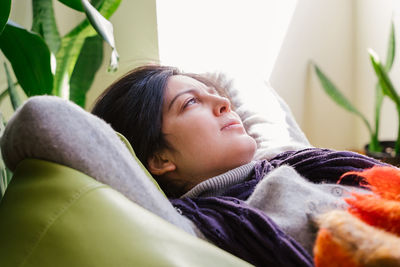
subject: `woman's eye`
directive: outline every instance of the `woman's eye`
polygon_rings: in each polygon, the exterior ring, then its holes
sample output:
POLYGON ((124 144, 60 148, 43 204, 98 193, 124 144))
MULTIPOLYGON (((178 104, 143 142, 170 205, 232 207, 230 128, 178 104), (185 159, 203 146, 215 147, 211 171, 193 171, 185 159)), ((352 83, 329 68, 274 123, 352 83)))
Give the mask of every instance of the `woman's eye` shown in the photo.
POLYGON ((196 98, 195 97, 191 97, 193 98, 188 99, 185 103, 183 107, 183 109, 184 109, 189 106, 198 102, 196 98))

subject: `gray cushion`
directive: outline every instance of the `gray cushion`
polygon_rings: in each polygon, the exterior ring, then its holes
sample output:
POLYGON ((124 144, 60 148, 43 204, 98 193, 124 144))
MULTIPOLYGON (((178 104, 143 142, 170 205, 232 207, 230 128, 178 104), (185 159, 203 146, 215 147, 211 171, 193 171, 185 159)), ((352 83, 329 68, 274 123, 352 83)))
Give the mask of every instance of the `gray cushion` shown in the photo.
POLYGON ((43 159, 64 165, 80 171, 109 186, 118 191, 134 202, 190 233, 195 235, 195 229, 190 221, 179 214, 165 197, 151 181, 127 148, 114 131, 106 122, 87 112, 80 107, 73 103, 54 96, 37 96, 31 98, 19 108, 8 123, 1 139, 1 147, 3 158, 9 169, 14 170, 18 163, 27 158, 43 159))

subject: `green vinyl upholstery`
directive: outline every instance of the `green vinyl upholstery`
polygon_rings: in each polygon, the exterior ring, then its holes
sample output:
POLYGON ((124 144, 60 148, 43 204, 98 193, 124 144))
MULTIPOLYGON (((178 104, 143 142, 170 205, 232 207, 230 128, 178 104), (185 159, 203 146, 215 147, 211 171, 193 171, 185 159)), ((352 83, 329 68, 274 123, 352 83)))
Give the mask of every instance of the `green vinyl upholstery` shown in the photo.
POLYGON ((148 171, 145 167, 137 157, 131 145, 127 139, 126 138, 126 137, 121 134, 117 132, 115 132, 116 134, 124 144, 134 158, 137 163, 141 168, 144 173, 149 179, 163 195, 167 198, 165 194, 161 188, 158 183, 154 178, 148 171))
POLYGON ((35 159, 26 159, 18 164, 11 182, 0 204, 0 267, 13 266, 133 266, 248 266, 247 263, 208 243, 185 232, 127 199, 121 194, 113 189, 74 169, 47 161, 35 159))

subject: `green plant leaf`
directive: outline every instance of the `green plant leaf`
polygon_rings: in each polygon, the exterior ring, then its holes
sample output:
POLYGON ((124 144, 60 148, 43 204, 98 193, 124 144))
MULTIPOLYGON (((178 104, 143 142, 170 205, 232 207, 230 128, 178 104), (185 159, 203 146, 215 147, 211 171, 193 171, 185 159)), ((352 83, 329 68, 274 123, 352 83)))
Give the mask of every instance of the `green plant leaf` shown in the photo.
POLYGON ((52 90, 53 82, 53 76, 51 72, 50 61, 50 52, 46 44, 40 36, 35 33, 30 32, 14 23, 9 20, 0 38, 0 47, 4 54, 10 62, 13 68, 14 73, 19 83, 27 96, 50 94, 52 90))
POLYGON ((11 0, 1 0, 0 3, 0 35, 1 35, 9 17, 11 6, 11 0))
POLYGON ((4 169, 1 165, 0 170, 0 202, 4 194, 7 187, 7 177, 6 173, 5 168, 4 169))
POLYGON ((83 12, 84 10, 82 4, 80 0, 59 0, 59 2, 63 3, 65 5, 78 11, 79 11, 83 12))
POLYGON ((81 0, 86 14, 91 24, 99 35, 111 46, 112 52, 110 61, 109 70, 114 72, 117 70, 119 57, 116 49, 113 31, 113 25, 106 19, 86 0, 81 0))
MULTIPOLYGON (((370 151, 377 152, 381 152, 382 148, 379 143, 378 139, 380 127, 380 119, 381 109, 384 97, 385 96, 380 85, 378 80, 376 85, 375 102, 375 134, 371 139, 369 147, 370 151)), ((395 56, 395 47, 396 43, 395 38, 395 30, 393 21, 392 20, 388 43, 387 53, 385 67, 385 69, 388 73, 392 68, 395 56)))
POLYGON ((354 107, 348 100, 337 88, 331 81, 320 69, 316 64, 314 64, 314 68, 316 73, 323 88, 327 95, 337 104, 346 110, 360 117, 365 124, 369 131, 372 136, 373 132, 369 122, 368 121, 365 116, 354 107))
MULTIPOLYGON (((400 119, 400 98, 392 83, 390 78, 387 73, 385 69, 382 65, 378 56, 371 48, 369 52, 371 62, 373 66, 373 68, 378 78, 379 82, 379 84, 382 89, 383 94, 387 95, 395 104, 397 109, 398 115, 398 119, 400 119)), ((398 130, 397 139, 395 145, 395 154, 398 155, 400 154, 400 125, 398 125, 398 130)))
POLYGON ((379 83, 377 83, 376 86, 375 91, 376 89, 375 96, 375 131, 373 135, 371 137, 369 145, 369 150, 372 152, 382 152, 382 147, 379 142, 378 137, 379 137, 379 133, 380 127, 379 129, 380 119, 381 107, 383 102, 384 96, 382 89, 379 83))
POLYGON ((379 83, 377 83, 376 86, 375 91, 376 89, 375 96, 375 133, 378 137, 379 135, 379 124, 380 118, 381 108, 384 98, 384 94, 382 89, 379 83))
POLYGON ((6 96, 8 96, 8 91, 9 89, 8 88, 6 89, 2 92, 0 94, 0 102, 3 101, 6 96))
MULTIPOLYGON (((68 82, 72 74, 72 72, 77 60, 85 39, 96 34, 95 30, 90 26, 89 22, 86 20, 75 27, 72 31, 62 38, 61 47, 56 56, 57 62, 57 66, 56 73, 54 81, 53 94, 65 98, 69 98, 68 91, 69 93, 69 84, 68 82)), ((120 4, 120 0, 104 0, 100 6, 99 11, 105 18, 109 18, 113 14, 120 4)))
MULTIPOLYGON (((9 183, 11 180, 12 176, 12 172, 5 166, 4 161, 2 157, 2 155, 0 152, 0 200, 1 200, 9 183)), ((2 136, 5 128, 5 124, 6 124, 3 116, 1 112, 0 113, 0 137, 2 136)))
MULTIPOLYGON (((57 0, 60 2, 69 7, 74 9, 78 11, 84 12, 84 9, 82 5, 81 0, 57 0)), ((91 2, 93 6, 97 8, 104 0, 92 0, 91 2)))
POLYGON ((56 23, 54 15, 52 0, 32 0, 33 13, 32 30, 42 36, 49 48, 52 53, 56 54, 61 44, 61 40, 56 23))
POLYGON ((0 158, 0 201, 4 195, 6 189, 8 185, 8 177, 6 168, 2 158, 1 159, 1 155, 0 158))
POLYGON ((2 198, 3 197, 7 187, 11 180, 13 174, 5 165, 2 159, 1 158, 1 163, 2 167, 0 167, 0 177, 1 181, 0 184, 0 202, 2 198))
POLYGON ((385 69, 388 73, 391 69, 394 61, 395 55, 395 44, 396 46, 395 37, 395 30, 393 21, 392 20, 390 34, 388 44, 387 56, 386 58, 385 69))
POLYGON ((373 68, 379 80, 380 87, 382 88, 383 93, 389 97, 389 98, 395 102, 396 106, 400 106, 400 99, 385 69, 382 65, 378 56, 372 49, 369 49, 369 54, 371 62, 373 66, 373 68))
MULTIPOLYGON (((0 102, 3 101, 6 96, 8 96, 10 88, 9 90, 9 87, 7 87, 7 88, 3 90, 0 94, 0 102)), ((12 85, 16 86, 19 84, 16 82, 12 85)))
MULTIPOLYGON (((398 120, 400 120, 400 98, 392 83, 390 78, 385 69, 382 65, 378 56, 372 49, 369 49, 369 53, 371 62, 373 66, 373 68, 378 78, 380 86, 381 87, 384 94, 386 95, 395 103, 398 114, 398 120)), ((400 154, 400 125, 399 123, 398 128, 397 139, 395 145, 395 154, 398 155, 400 154)))
POLYGON ((8 91, 10 98, 14 111, 22 104, 22 102, 15 87, 10 74, 7 64, 4 61, 4 66, 7 79, 8 87, 8 91))
POLYGON ((89 26, 88 28, 89 23, 85 21, 79 25, 71 32, 62 38, 61 42, 61 46, 59 50, 56 55, 56 62, 57 62, 53 88, 52 94, 65 98, 69 99, 69 80, 83 44, 85 38, 94 34, 94 29, 91 33, 89 26))
POLYGON ((378 122, 380 117, 381 107, 383 102, 384 96, 383 90, 382 89, 379 83, 377 83, 376 86, 375 91, 376 89, 375 98, 375 114, 376 128, 376 132, 380 131, 379 130, 378 128, 379 123, 378 122))
POLYGON ((96 73, 100 67, 102 62, 103 56, 103 41, 101 37, 97 35, 86 38, 80 54, 71 77, 70 82, 70 99, 77 104, 84 108, 86 100, 86 93, 90 88, 93 82, 96 73))

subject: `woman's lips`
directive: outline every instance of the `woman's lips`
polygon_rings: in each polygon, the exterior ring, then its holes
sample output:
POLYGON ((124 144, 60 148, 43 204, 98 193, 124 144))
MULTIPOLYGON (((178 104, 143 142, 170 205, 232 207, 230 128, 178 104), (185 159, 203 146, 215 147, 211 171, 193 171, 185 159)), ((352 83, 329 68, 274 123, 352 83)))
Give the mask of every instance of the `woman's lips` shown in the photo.
POLYGON ((240 121, 236 120, 231 120, 233 121, 230 121, 224 125, 221 129, 221 131, 224 130, 234 129, 237 128, 242 128, 242 123, 241 125, 240 121))

